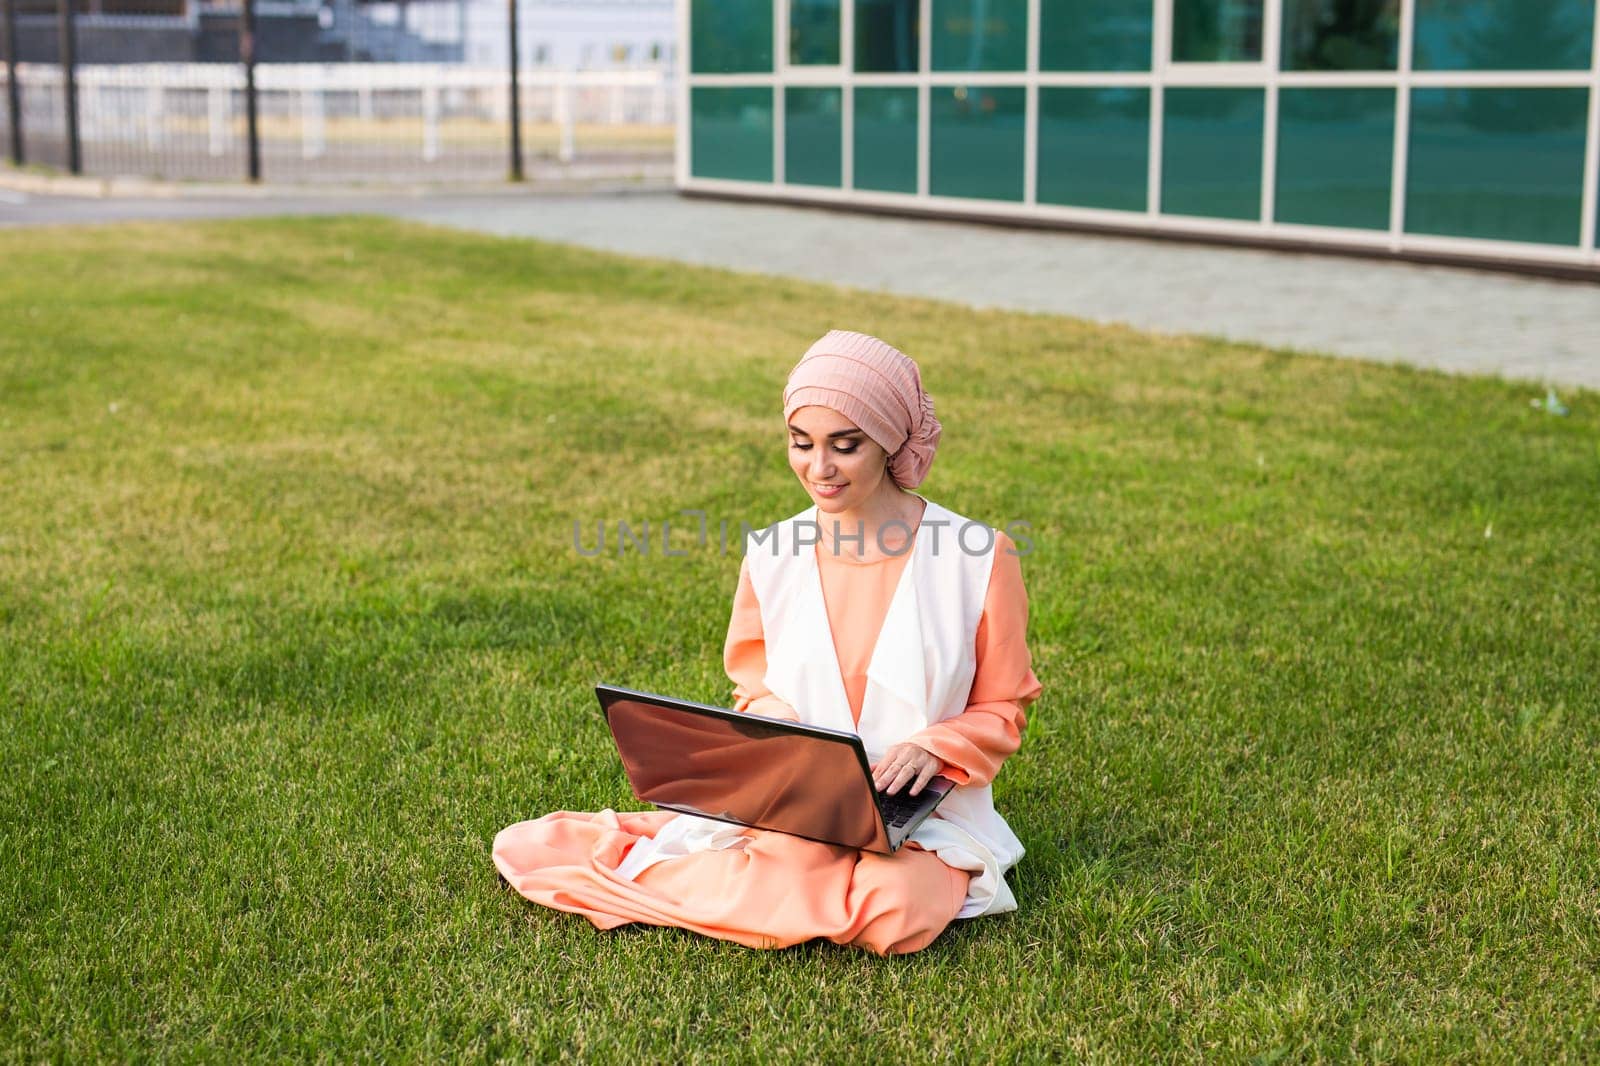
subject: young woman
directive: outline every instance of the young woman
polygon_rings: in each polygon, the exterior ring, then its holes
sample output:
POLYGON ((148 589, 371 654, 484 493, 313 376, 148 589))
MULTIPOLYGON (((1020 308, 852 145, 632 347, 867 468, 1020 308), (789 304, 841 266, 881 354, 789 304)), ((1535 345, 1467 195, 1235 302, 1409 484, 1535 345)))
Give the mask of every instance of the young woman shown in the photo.
POLYGON ((942 431, 914 361, 875 337, 832 330, 809 349, 791 373, 783 398, 790 464, 813 504, 748 544, 724 653, 737 710, 854 731, 864 739, 878 788, 918 791, 937 773, 958 785, 898 853, 886 856, 665 812, 560 812, 507 827, 494 840, 493 860, 510 885, 532 901, 585 916, 600 929, 636 922, 677 926, 754 947, 782 947, 819 937, 889 955, 921 950, 954 919, 1011 910, 1017 906, 1003 878, 1024 849, 991 802, 990 781, 1019 744, 1027 707, 1040 693, 1025 642, 1027 606, 1017 550, 1008 537, 913 494, 930 467, 942 431))

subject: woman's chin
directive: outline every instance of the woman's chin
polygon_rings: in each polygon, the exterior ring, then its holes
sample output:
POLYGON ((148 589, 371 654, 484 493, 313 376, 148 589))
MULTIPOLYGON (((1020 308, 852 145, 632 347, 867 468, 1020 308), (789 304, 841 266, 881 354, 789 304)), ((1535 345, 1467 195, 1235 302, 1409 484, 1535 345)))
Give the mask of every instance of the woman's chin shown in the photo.
POLYGON ((847 505, 840 496, 830 497, 822 497, 812 491, 811 497, 821 512, 831 514, 842 513, 847 509, 847 505))

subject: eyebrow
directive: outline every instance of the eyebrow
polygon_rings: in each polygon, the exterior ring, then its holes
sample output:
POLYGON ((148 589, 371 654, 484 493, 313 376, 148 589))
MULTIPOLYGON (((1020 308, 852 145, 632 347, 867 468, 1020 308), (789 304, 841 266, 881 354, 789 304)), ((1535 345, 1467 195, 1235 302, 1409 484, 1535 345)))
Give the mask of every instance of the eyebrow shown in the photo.
MULTIPOLYGON (((827 435, 827 439, 832 439, 859 434, 864 432, 857 428, 850 428, 832 432, 827 435)), ((809 437, 807 433, 790 423, 788 427, 792 432, 800 436, 809 437)))

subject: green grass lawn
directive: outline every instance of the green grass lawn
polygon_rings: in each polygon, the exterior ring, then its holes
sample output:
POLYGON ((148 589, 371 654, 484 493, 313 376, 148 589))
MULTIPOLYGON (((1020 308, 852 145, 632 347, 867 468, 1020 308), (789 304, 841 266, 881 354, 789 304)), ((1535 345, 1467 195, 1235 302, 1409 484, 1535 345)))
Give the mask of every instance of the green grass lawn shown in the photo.
POLYGON ((1565 419, 1529 407, 1539 389, 786 282, 366 219, 0 231, 0 1059, 527 1058, 963 1061, 975 1059, 1593 1059, 1600 1045, 1600 395, 1573 393, 1565 419), (955 926, 923 954, 889 961, 823 943, 766 954, 664 928, 607 932, 525 902, 500 882, 487 853, 499 827, 558 808, 634 807, 590 689, 601 680, 727 703, 720 655, 739 559, 717 549, 717 520, 764 525, 806 505, 785 461, 779 390, 798 354, 830 326, 880 334, 918 359, 946 430, 925 494, 970 517, 1032 523, 1030 643, 1045 691, 995 793, 1029 853, 1013 876, 1019 912, 955 926), (579 555, 572 526, 624 521, 656 533, 652 554, 579 555), (682 509, 709 513, 710 544, 699 547, 682 509), (660 554, 661 520, 676 519, 673 558, 660 554))

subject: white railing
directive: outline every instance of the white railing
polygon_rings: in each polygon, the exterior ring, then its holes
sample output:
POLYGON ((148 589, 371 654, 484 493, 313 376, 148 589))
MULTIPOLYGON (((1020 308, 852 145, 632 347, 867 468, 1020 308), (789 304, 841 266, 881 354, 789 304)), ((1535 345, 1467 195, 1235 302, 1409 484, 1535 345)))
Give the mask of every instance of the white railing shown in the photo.
MULTIPOLYGON (((326 153, 330 118, 369 133, 402 127, 422 161, 439 159, 443 129, 453 123, 476 123, 504 128, 510 115, 509 77, 504 69, 440 64, 257 64, 258 113, 265 119, 297 125, 301 156, 313 160, 326 153)), ((157 151, 171 138, 193 136, 202 123, 209 155, 224 156, 236 137, 244 106, 245 72, 238 64, 81 65, 76 71, 82 144, 136 144, 157 151)), ((520 111, 524 125, 545 124, 558 129, 558 159, 572 161, 578 125, 672 127, 676 97, 669 72, 661 69, 586 71, 536 69, 519 73, 520 111)), ((54 64, 18 64, 18 80, 23 92, 25 129, 47 134, 65 128, 60 105, 62 70, 54 64)), ((0 88, 6 84, 5 68, 0 65, 0 88)))

